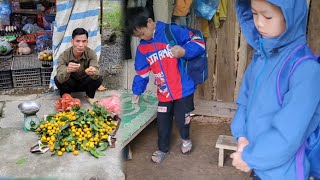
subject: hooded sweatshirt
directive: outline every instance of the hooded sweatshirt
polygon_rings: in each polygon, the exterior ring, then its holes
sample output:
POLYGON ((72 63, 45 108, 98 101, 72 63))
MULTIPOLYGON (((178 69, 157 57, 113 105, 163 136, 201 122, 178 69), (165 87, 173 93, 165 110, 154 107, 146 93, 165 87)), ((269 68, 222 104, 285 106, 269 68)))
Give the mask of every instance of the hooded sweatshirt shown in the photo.
MULTIPOLYGON (((295 69, 289 79, 280 79, 280 81, 289 81, 287 90, 283 97, 283 105, 279 104, 276 87, 277 76, 281 66, 292 51, 300 45, 306 45, 307 6, 305 0, 267 0, 268 2, 280 7, 285 18, 286 24, 286 28, 284 33, 277 37, 271 38, 262 38, 254 24, 250 0, 236 0, 236 13, 243 33, 247 41, 255 50, 252 60, 247 69, 241 85, 240 92, 237 101, 238 108, 231 124, 231 131, 236 140, 240 137, 244 137, 249 140, 249 144, 244 149, 242 153, 242 158, 255 173, 263 180, 292 180, 297 179, 296 164, 296 153, 318 124, 320 119, 319 115, 320 109, 319 103, 320 97, 320 65, 314 60, 306 60, 300 63, 295 69)), ((308 160, 305 155, 303 162, 304 174, 306 180, 308 176, 310 166, 308 160)))
MULTIPOLYGON (((187 74, 184 69, 184 62, 173 56, 171 49, 172 48, 169 44, 165 34, 165 23, 157 21, 154 36, 151 40, 141 40, 136 52, 135 67, 137 74, 134 79, 132 86, 133 94, 140 95, 145 91, 149 78, 149 71, 152 71, 155 75, 155 84, 157 87, 157 94, 159 102, 167 102, 183 98, 194 93, 196 85, 192 79, 187 74)), ((205 52, 205 44, 203 39, 186 29, 176 25, 171 25, 171 30, 178 45, 185 49, 185 56, 181 58, 188 60, 198 56, 205 52)))

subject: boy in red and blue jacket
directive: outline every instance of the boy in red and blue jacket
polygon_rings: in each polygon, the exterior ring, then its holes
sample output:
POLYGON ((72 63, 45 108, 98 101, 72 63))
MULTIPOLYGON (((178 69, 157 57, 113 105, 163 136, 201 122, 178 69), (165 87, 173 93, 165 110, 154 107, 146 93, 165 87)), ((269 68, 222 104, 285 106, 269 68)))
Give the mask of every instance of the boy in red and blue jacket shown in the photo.
POLYGON ((135 69, 137 73, 133 81, 132 88, 134 96, 132 102, 137 103, 140 95, 144 92, 149 81, 149 72, 152 71, 155 75, 155 85, 157 85, 158 107, 157 119, 158 137, 158 150, 152 154, 152 160, 157 163, 161 163, 167 156, 169 149, 169 142, 171 133, 173 117, 174 115, 182 141, 181 151, 184 153, 190 152, 192 148, 192 143, 189 135, 190 123, 190 112, 194 110, 193 95, 196 88, 196 84, 186 73, 183 67, 183 62, 178 58, 191 59, 205 53, 205 43, 203 39, 186 29, 176 25, 171 25, 171 29, 178 45, 171 47, 168 42, 165 33, 166 24, 160 21, 154 22, 147 9, 140 7, 136 7, 127 9, 126 28, 128 33, 141 39, 140 43, 137 48, 135 60, 135 69))

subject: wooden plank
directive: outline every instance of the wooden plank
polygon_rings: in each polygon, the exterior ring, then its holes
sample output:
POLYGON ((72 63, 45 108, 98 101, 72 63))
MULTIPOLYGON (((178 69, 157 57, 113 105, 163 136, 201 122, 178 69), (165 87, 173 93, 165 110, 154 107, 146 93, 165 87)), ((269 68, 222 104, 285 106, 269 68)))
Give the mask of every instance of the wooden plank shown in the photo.
POLYGON ((43 14, 41 10, 31 9, 16 9, 18 10, 14 10, 14 13, 29 14, 39 15, 43 14))
POLYGON ((320 40, 319 36, 320 26, 319 20, 320 12, 320 1, 318 0, 312 0, 311 2, 308 26, 308 39, 309 45, 312 50, 315 54, 320 54, 320 40))
POLYGON ((157 115, 157 113, 154 113, 156 114, 152 117, 142 126, 130 136, 130 138, 123 142, 121 145, 120 149, 122 149, 132 141, 141 131, 145 129, 145 127, 147 127, 150 123, 156 119, 157 115))
POLYGON ((161 21, 167 23, 169 23, 171 18, 171 14, 169 14, 170 12, 169 8, 169 4, 168 0, 160 0, 162 1, 157 0, 152 2, 154 3, 153 5, 155 20, 157 21, 161 21))
POLYGON ((207 49, 208 55, 208 79, 206 83, 204 85, 204 99, 209 100, 214 100, 215 95, 214 94, 214 89, 216 86, 215 79, 216 59, 217 47, 216 40, 217 36, 217 32, 214 26, 214 24, 212 21, 209 23, 210 35, 207 41, 207 45, 208 51, 207 49))
POLYGON ((204 100, 196 99, 195 102, 195 109, 192 113, 197 115, 210 116, 228 118, 232 118, 234 115, 237 108, 237 106, 235 103, 231 102, 221 102, 209 100, 204 100))
POLYGON ((220 148, 225 149, 232 150, 236 151, 237 149, 237 144, 233 137, 231 136, 223 135, 219 135, 218 139, 216 143, 216 148, 220 148))
POLYGON ((234 94, 234 102, 235 102, 238 96, 239 91, 243 76, 247 65, 248 55, 248 45, 243 34, 241 32, 240 39, 239 57, 237 72, 236 81, 236 86, 234 94))
POLYGON ((228 1, 227 9, 228 15, 227 20, 223 23, 221 28, 218 31, 217 40, 218 38, 217 45, 216 71, 217 85, 217 100, 220 100, 228 102, 233 102, 234 98, 235 80, 235 74, 234 70, 235 66, 234 58, 235 60, 235 55, 233 50, 235 41, 234 37, 236 34, 235 28, 236 24, 236 19, 234 7, 235 5, 235 1, 228 1))

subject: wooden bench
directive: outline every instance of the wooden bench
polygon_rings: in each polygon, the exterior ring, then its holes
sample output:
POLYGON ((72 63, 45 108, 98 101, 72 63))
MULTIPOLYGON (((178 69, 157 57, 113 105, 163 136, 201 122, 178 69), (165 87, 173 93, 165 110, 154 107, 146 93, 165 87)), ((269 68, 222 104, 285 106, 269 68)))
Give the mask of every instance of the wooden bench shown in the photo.
POLYGON ((236 151, 237 147, 237 143, 235 142, 234 137, 225 135, 219 135, 219 137, 216 143, 216 148, 219 148, 219 153, 218 166, 223 167, 224 161, 224 151, 225 149, 229 150, 233 150, 236 151))
POLYGON ((132 97, 132 93, 131 90, 119 90, 121 93, 121 99, 122 107, 121 120, 120 127, 116 135, 118 147, 121 149, 124 149, 124 155, 127 160, 132 159, 132 154, 130 146, 130 142, 143 130, 152 122, 156 119, 157 114, 157 110, 158 100, 155 94, 156 93, 146 92, 139 97, 139 103, 133 105, 131 101, 132 97))

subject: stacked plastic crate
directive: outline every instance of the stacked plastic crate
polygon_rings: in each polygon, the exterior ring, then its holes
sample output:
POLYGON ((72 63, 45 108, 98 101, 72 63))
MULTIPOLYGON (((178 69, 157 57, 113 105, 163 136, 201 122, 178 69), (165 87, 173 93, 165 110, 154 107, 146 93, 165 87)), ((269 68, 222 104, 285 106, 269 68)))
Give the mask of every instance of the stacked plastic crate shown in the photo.
POLYGON ((4 56, 0 56, 0 90, 7 89, 9 89, 13 87, 12 79, 11 74, 10 67, 11 69, 12 61, 12 54, 10 55, 4 56))
POLYGON ((49 86, 50 82, 51 72, 52 74, 53 68, 53 64, 52 62, 54 61, 42 61, 41 72, 42 86, 49 86))
POLYGON ((40 72, 41 64, 38 59, 36 55, 32 54, 33 55, 14 56, 13 61, 11 68, 13 83, 14 88, 33 86, 41 86, 41 74, 40 72))

